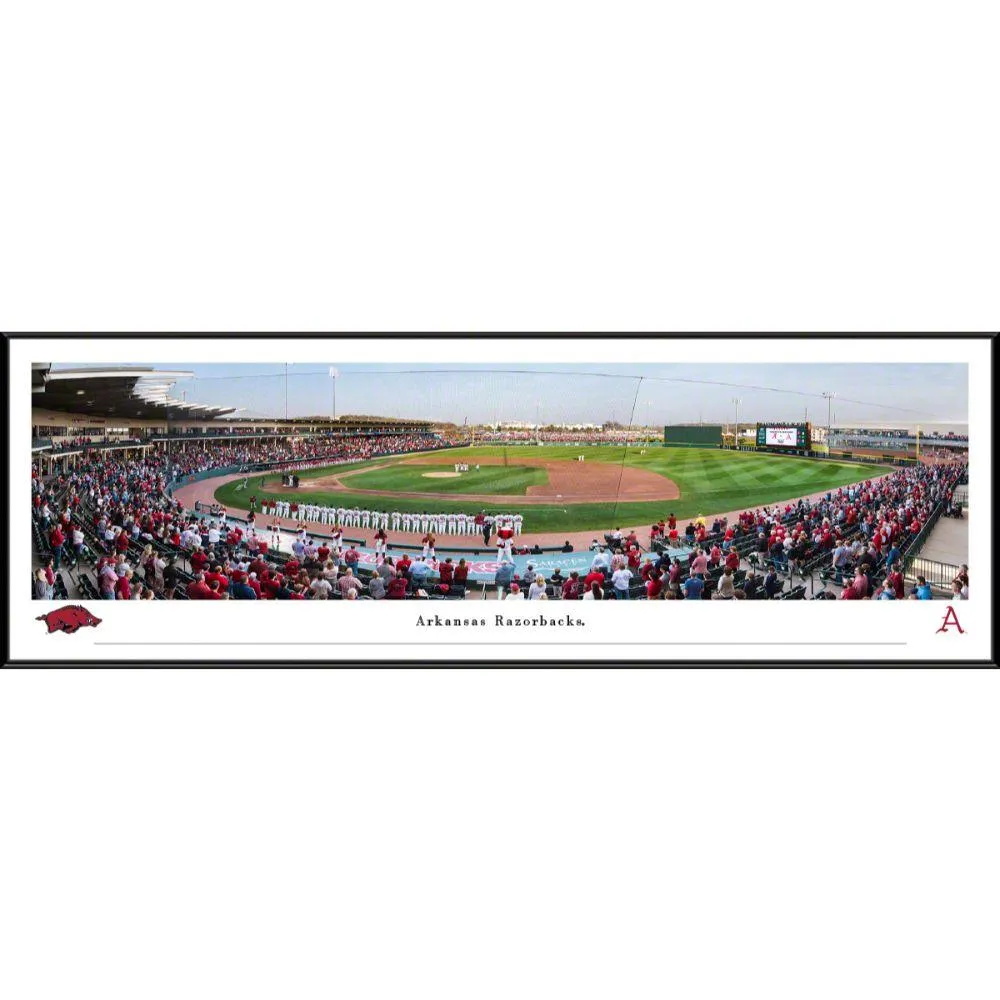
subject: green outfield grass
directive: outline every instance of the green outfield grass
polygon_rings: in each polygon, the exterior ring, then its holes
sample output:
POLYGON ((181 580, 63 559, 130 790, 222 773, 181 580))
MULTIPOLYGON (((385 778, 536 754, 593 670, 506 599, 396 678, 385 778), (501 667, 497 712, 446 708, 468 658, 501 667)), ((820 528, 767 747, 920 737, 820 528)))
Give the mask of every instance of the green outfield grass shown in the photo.
POLYGON ((438 465, 395 465, 391 467, 351 475, 343 484, 352 488, 407 492, 423 492, 464 494, 525 495, 528 486, 547 484, 549 478, 545 469, 522 466, 484 466, 477 473, 473 463, 469 471, 461 473, 457 478, 427 478, 426 473, 454 473, 454 463, 438 465))
MULTIPOLYGON (((674 512, 680 519, 738 510, 802 496, 887 473, 888 467, 709 449, 648 447, 644 456, 631 446, 626 453, 622 447, 544 447, 507 447, 508 461, 524 458, 571 460, 576 453, 585 453, 587 462, 625 463, 661 474, 675 481, 682 495, 676 501, 613 504, 527 505, 523 508, 525 532, 599 531, 614 526, 643 526, 674 512)), ((251 476, 249 491, 235 491, 236 481, 221 487, 214 493, 218 501, 230 507, 245 507, 249 494, 287 499, 308 499, 316 503, 337 506, 381 507, 392 510, 420 512, 433 506, 438 512, 509 512, 498 506, 462 500, 379 498, 370 494, 301 492, 282 490, 273 476, 267 489, 261 487, 262 475, 251 476)), ((503 454, 504 448, 479 447, 440 452, 444 469, 451 467, 447 464, 483 456, 503 454)), ((347 469, 385 464, 385 459, 328 469, 309 470, 308 479, 347 469)), ((442 485, 461 481, 424 479, 425 489, 443 493, 442 485)), ((431 467, 413 467, 418 473, 431 467)))

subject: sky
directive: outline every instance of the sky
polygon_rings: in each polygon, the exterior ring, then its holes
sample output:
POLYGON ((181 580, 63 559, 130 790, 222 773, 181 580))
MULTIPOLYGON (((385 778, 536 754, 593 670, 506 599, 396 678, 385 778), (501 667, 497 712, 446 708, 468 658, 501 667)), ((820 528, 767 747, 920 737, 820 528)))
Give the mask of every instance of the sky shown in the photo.
MULTIPOLYGON (((284 416, 288 416, 330 415, 334 404, 330 368, 336 368, 336 413, 392 416, 462 423, 513 421, 553 423, 614 421, 659 426, 669 423, 700 422, 725 423, 735 419, 738 398, 740 421, 809 421, 825 426, 829 412, 823 391, 837 393, 831 407, 834 424, 903 427, 946 425, 943 430, 964 428, 967 420, 968 373, 966 364, 830 364, 525 364, 485 365, 342 364, 324 361, 290 365, 286 376, 283 364, 202 364, 168 360, 149 367, 191 371, 195 378, 177 381, 172 395, 194 402, 241 407, 246 416, 284 416)), ((53 368, 88 367, 84 364, 63 363, 53 368)))

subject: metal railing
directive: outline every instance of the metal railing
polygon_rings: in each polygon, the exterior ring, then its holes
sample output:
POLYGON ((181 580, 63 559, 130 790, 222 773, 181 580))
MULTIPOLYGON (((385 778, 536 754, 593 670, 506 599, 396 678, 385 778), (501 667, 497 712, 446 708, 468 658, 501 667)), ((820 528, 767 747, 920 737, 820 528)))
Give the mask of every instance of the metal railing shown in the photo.
MULTIPOLYGON (((931 583, 930 577, 914 568, 915 563, 922 562, 932 565, 945 565, 929 560, 920 560, 919 554, 934 527, 944 511, 945 507, 942 502, 937 502, 930 516, 906 550, 904 557, 904 577, 913 577, 922 574, 931 583)), ((954 576, 954 572, 947 582, 949 585, 954 576)), ((959 567, 952 567, 956 572, 959 567)))
POLYGON ((923 577, 931 586, 949 589, 960 570, 959 566, 942 563, 938 561, 917 556, 907 561, 907 575, 913 577, 923 577))

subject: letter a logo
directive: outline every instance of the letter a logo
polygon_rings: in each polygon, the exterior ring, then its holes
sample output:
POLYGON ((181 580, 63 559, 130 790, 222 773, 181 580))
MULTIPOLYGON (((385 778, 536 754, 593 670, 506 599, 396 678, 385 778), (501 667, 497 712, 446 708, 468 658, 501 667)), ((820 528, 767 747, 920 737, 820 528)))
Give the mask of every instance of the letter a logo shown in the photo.
POLYGON ((947 632, 949 624, 954 625, 960 633, 964 634, 964 630, 960 624, 956 613, 952 606, 948 606, 946 613, 944 617, 942 626, 937 630, 935 634, 943 632, 947 632))

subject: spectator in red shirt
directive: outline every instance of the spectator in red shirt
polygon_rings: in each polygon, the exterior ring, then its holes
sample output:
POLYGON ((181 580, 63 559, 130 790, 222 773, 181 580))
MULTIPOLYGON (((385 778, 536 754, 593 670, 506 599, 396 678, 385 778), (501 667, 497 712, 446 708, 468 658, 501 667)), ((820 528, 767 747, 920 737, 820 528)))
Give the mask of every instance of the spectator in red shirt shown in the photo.
POLYGON ((596 583, 603 588, 604 580, 605 579, 603 573, 593 568, 584 579, 584 589, 589 591, 594 583, 596 583))
POLYGON ((463 557, 460 561, 454 572, 454 582, 457 584, 465 584, 467 580, 469 569, 463 557))
POLYGON ((739 567, 740 559, 739 553, 735 549, 731 549, 727 554, 725 560, 725 568, 729 569, 735 572, 739 567))
POLYGON ((663 589, 662 575, 658 573, 654 573, 649 579, 646 584, 647 597, 650 599, 658 599, 663 589))
POLYGON ((200 573, 195 574, 194 580, 187 586, 187 595, 190 600, 214 600, 219 598, 219 595, 212 590, 205 581, 204 574, 200 573))
POLYGON ((354 577, 352 568, 349 566, 339 578, 336 584, 341 594, 342 598, 346 599, 348 596, 348 591, 353 590, 357 591, 362 589, 358 579, 354 577))
POLYGON ((452 584, 454 573, 454 569, 451 558, 449 556, 444 562, 439 565, 438 570, 441 584, 452 584))
POLYGON ((579 573, 576 571, 572 571, 569 578, 564 583, 562 589, 562 600, 576 600, 580 599, 580 588, 579 573))
POLYGON ((190 562, 195 575, 203 572, 205 567, 209 562, 208 556, 202 551, 199 546, 190 554, 190 562))
POLYGON ((211 586, 214 582, 218 584, 220 591, 224 591, 228 589, 229 585, 229 581, 226 576, 222 574, 222 567, 219 565, 214 565, 212 571, 204 574, 206 582, 211 586))
POLYGON ((63 546, 66 538, 57 523, 53 528, 49 536, 49 540, 52 551, 53 564, 55 569, 58 570, 60 566, 63 546))
POLYGON ((407 587, 407 581, 400 570, 389 582, 387 590, 387 595, 388 599, 399 600, 405 598, 407 587))

